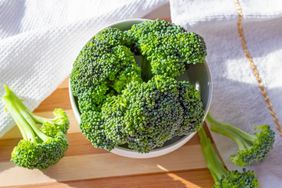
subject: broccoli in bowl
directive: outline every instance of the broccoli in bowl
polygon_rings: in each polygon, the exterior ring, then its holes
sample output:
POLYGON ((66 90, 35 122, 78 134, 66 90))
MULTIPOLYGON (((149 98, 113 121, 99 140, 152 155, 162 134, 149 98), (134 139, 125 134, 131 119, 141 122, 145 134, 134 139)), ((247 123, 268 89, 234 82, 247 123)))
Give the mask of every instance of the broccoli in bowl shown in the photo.
POLYGON ((206 47, 202 37, 195 33, 186 31, 181 27, 162 20, 137 20, 133 21, 126 21, 106 28, 99 32, 84 46, 73 65, 73 69, 70 78, 70 92, 74 111, 77 107, 81 131, 95 147, 103 148, 110 151, 116 148, 122 148, 140 153, 149 153, 177 142, 197 131, 202 122, 210 102, 210 81, 208 69, 205 63, 206 47))

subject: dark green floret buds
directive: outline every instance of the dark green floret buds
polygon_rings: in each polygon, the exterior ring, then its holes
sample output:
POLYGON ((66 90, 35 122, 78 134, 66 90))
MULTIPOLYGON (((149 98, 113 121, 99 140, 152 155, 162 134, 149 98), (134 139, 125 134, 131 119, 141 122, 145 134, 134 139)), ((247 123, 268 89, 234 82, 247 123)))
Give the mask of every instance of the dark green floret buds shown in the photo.
POLYGON ((275 138, 275 134, 273 130, 267 125, 260 125, 256 127, 256 134, 250 134, 230 124, 225 123, 216 121, 213 117, 209 114, 206 119, 210 126, 212 131, 227 137, 236 143, 238 147, 238 152, 230 157, 231 161, 236 165, 241 166, 246 166, 251 165, 257 162, 259 162, 265 159, 272 148, 275 138))
POLYGON ((187 32, 182 28, 171 23, 161 20, 154 20, 152 21, 146 21, 142 23, 135 25, 127 32, 129 36, 131 36, 135 42, 137 50, 141 54, 148 59, 151 64, 152 70, 151 70, 154 75, 163 75, 172 77, 176 77, 182 75, 188 65, 191 64, 203 63, 207 54, 206 51, 206 47, 203 38, 197 34, 192 32, 187 32))
POLYGON ((125 88, 126 84, 132 81, 141 81, 141 72, 140 68, 135 61, 134 55, 125 44, 128 44, 127 38, 123 32, 117 29, 112 28, 108 28, 95 35, 86 45, 80 53, 75 62, 73 68, 71 75, 71 87, 73 94, 77 97, 81 112, 92 110, 96 110, 101 107, 101 106, 107 97, 118 94, 125 88))
POLYGON ((143 153, 149 152, 156 148, 161 147, 174 137, 188 135, 197 130, 202 121, 204 114, 200 93, 190 82, 177 80, 191 64, 203 63, 206 55, 205 43, 199 35, 191 32, 187 32, 181 27, 161 20, 145 21, 139 24, 134 24, 128 31, 122 31, 116 28, 106 28, 95 35, 83 48, 75 61, 71 75, 71 90, 77 102, 81 116, 81 122, 80 127, 82 132, 94 146, 110 150, 118 146, 125 147, 143 153))
POLYGON ((126 144, 129 148, 142 153, 149 152, 155 148, 160 147, 167 141, 175 136, 188 135, 197 130, 202 120, 204 113, 202 104, 199 93, 188 81, 178 81, 172 78, 161 76, 155 76, 146 83, 132 82, 123 90, 121 95, 109 97, 104 103, 100 111, 89 111, 81 114, 81 130, 92 143, 95 147, 101 147, 110 150, 117 146, 126 144))
POLYGON ((123 144, 127 144, 129 148, 139 152, 148 152, 163 145, 167 141, 175 136, 189 135, 197 129, 200 124, 204 114, 202 103, 199 97, 199 92, 194 89, 192 85, 185 81, 177 81, 172 78, 161 76, 156 76, 146 83, 141 83, 133 82, 128 85, 121 95, 108 102, 106 102, 102 108, 102 112, 104 115, 106 129, 108 137, 118 143, 123 144), (180 94, 180 89, 184 82, 191 89, 186 89, 185 94, 180 94), (195 107, 199 113, 193 113, 191 109, 195 107))
POLYGON ((32 113, 23 103, 16 95, 16 94, 5 85, 4 87, 6 92, 3 98, 5 105, 6 110, 8 111, 14 120, 18 127, 21 133, 23 138, 14 148, 11 155, 11 161, 15 163, 18 167, 19 166, 31 169, 37 168, 38 169, 44 169, 58 162, 63 156, 68 147, 68 142, 66 136, 67 131, 69 127, 69 121, 67 116, 62 109, 55 109, 53 113, 55 118, 49 119, 37 116, 32 113))

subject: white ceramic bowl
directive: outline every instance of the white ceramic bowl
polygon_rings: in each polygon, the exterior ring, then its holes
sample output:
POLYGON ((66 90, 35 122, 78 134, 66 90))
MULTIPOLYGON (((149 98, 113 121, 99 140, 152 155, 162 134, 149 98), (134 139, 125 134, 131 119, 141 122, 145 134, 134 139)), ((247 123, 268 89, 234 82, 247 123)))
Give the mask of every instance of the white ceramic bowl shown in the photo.
MULTIPOLYGON (((196 88, 200 91, 202 100, 204 104, 205 111, 205 115, 202 121, 204 121, 210 106, 212 93, 212 88, 210 72, 207 63, 201 64, 191 65, 185 73, 180 79, 183 80, 188 80, 196 85, 196 88)), ((195 132, 187 136, 176 137, 166 142, 164 146, 155 149, 148 153, 141 153, 131 150, 127 148, 119 147, 115 147, 111 152, 118 155, 126 157, 135 158, 149 158, 161 156, 169 153, 176 150, 182 146, 192 138, 196 133, 195 132)), ((128 30, 134 24, 141 23, 147 19, 132 19, 130 20, 124 20, 110 25, 101 29, 101 30, 108 27, 112 27, 117 28, 121 30, 128 30)), ((71 105, 76 119, 80 124, 80 115, 75 98, 72 94, 70 82, 69 83, 69 93, 71 105)), ((97 33, 93 33, 94 36, 97 33)))

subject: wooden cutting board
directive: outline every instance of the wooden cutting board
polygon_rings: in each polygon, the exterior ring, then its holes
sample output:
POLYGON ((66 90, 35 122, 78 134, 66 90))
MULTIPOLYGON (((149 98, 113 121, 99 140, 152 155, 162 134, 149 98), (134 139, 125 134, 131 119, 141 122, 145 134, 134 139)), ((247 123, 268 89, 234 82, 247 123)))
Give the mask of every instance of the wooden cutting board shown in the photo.
POLYGON ((69 148, 64 158, 60 162, 46 170, 29 170, 14 166, 9 160, 12 149, 17 143, 20 137, 19 130, 15 127, 0 140, 0 186, 19 187, 96 187, 104 187, 109 188, 124 187, 128 188, 132 187, 161 188, 169 187, 178 188, 184 187, 195 188, 201 187, 210 188, 213 182, 209 172, 206 167, 201 151, 199 143, 199 139, 197 135, 182 147, 176 151, 161 157, 149 159, 133 159, 121 157, 101 149, 97 149, 92 146, 80 132, 79 127, 74 118, 69 101, 68 90, 68 82, 66 79, 47 99, 43 101, 39 107, 35 110, 36 114, 48 117, 52 117, 52 110, 56 107, 64 108, 68 114, 71 124, 68 134, 69 144, 69 148))

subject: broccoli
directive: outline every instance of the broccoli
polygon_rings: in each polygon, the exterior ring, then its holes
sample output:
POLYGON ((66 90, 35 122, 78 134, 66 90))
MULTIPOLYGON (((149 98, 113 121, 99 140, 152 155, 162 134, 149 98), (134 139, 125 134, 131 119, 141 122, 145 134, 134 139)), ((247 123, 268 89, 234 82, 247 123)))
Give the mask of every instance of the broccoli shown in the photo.
POLYGON ((137 51, 147 58, 151 64, 152 70, 151 70, 154 75, 164 75, 172 77, 177 77, 181 75, 186 69, 186 65, 190 64, 203 63, 206 56, 206 47, 204 41, 201 36, 195 33, 191 32, 187 32, 182 28, 171 23, 161 20, 156 20, 152 21, 146 21, 139 24, 133 25, 131 29, 127 33, 132 39, 136 44, 137 51))
POLYGON ((123 93, 121 97, 115 97, 115 101, 106 102, 102 108, 106 120, 106 125, 105 125, 108 137, 112 140, 121 144, 127 143, 129 148, 139 152, 148 152, 157 147, 162 146, 165 142, 173 137, 176 130, 179 129, 183 121, 183 109, 179 101, 178 84, 176 80, 158 76, 145 83, 138 84, 134 82, 130 83, 123 93))
POLYGON ((100 112, 94 111, 81 114, 81 127, 82 131, 94 146, 104 148, 110 150, 117 146, 126 144, 129 148, 142 153, 148 152, 163 145, 168 140, 175 136, 189 135, 197 129, 200 124, 204 114, 203 109, 203 105, 199 96, 199 92, 187 81, 178 81, 172 78, 163 76, 155 76, 146 83, 133 82, 129 83, 123 91, 121 95, 109 97, 104 103, 100 112))
POLYGON ((258 186, 258 181, 253 171, 248 171, 244 168, 242 172, 236 171, 238 170, 232 171, 228 171, 230 170, 226 169, 223 163, 217 153, 210 140, 206 134, 204 129, 201 127, 198 132, 200 138, 200 142, 203 154, 207 164, 207 166, 215 182, 214 186, 212 187, 217 188, 257 188, 258 186))
POLYGON ((62 109, 54 109, 54 118, 52 119, 43 118, 35 115, 28 109, 16 95, 7 85, 4 85, 5 91, 5 95, 3 96, 3 100, 5 103, 5 107, 9 112, 16 123, 20 131, 23 138, 14 148, 11 155, 11 159, 16 165, 27 168, 31 169, 36 168, 40 169, 44 169, 58 162, 63 156, 68 147, 68 142, 66 136, 67 131, 69 127, 68 117, 62 109))
POLYGON ((260 125, 256 127, 257 132, 253 135, 246 132, 230 124, 219 122, 214 119, 209 113, 206 119, 210 126, 212 131, 227 137, 232 140, 237 144, 238 148, 238 152, 230 156, 231 161, 236 165, 241 166, 247 166, 257 162, 261 161, 266 158, 267 155, 272 148, 275 139, 275 135, 274 131, 270 129, 269 125, 260 125))
POLYGON ((71 75, 71 88, 77 102, 81 116, 81 122, 80 126, 82 133, 86 136, 93 146, 110 150, 118 146, 126 147, 139 152, 149 152, 155 148, 163 146, 167 141, 176 136, 188 135, 197 130, 204 116, 204 112, 200 94, 191 83, 184 81, 179 81, 175 78, 185 71, 187 64, 202 63, 205 56, 205 45, 201 37, 193 33, 189 33, 180 27, 165 21, 155 20, 133 25, 127 32, 114 28, 106 28, 93 37, 83 48, 75 61, 71 75))
POLYGON ((126 84, 132 81, 142 81, 141 76, 141 70, 135 60, 134 55, 126 45, 129 43, 126 39, 125 34, 120 30, 113 28, 107 28, 96 35, 90 40, 82 50, 74 63, 71 75, 71 88, 74 96, 78 97, 78 102, 81 112, 85 112, 91 110, 99 110, 107 97, 121 93, 122 89, 125 88, 126 84))
POLYGON ((169 77, 157 75, 147 82, 139 85, 132 83, 125 89, 123 95, 128 101, 128 108, 125 114, 126 129, 125 131, 129 137, 130 142, 128 142, 129 148, 141 152, 148 152, 155 148, 160 147, 167 141, 176 136, 188 135, 197 130, 201 122, 204 115, 203 105, 199 93, 194 87, 194 86, 187 81, 177 81, 174 79, 169 77))

